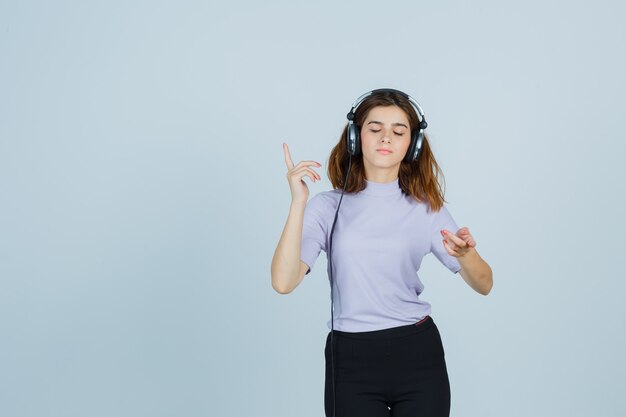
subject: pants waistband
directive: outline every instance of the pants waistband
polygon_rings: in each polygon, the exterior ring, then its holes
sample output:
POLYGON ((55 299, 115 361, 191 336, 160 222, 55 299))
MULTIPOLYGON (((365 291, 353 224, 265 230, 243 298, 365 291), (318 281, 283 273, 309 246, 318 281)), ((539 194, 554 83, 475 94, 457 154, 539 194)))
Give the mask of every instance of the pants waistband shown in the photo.
POLYGON ((334 335, 342 338, 363 339, 382 339, 400 337, 421 332, 435 325, 433 319, 428 315, 419 321, 413 324, 379 330, 362 332, 348 332, 336 330, 332 331, 334 335))

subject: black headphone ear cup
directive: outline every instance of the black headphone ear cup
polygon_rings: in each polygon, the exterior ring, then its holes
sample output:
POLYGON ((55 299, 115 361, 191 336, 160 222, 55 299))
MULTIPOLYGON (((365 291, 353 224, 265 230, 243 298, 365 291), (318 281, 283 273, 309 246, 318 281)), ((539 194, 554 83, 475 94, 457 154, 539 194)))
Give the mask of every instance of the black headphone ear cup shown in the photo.
POLYGON ((360 133, 358 127, 351 120, 348 124, 347 135, 347 143, 348 153, 353 156, 356 156, 360 154, 361 147, 360 138, 360 133))
POLYGON ((416 144, 416 151, 414 161, 418 160, 421 154, 423 146, 424 134, 423 129, 420 128, 417 135, 416 144))
POLYGON ((418 129, 413 132, 411 142, 408 149, 404 159, 405 162, 410 162, 417 161, 421 152, 423 140, 423 133, 422 129, 418 129))

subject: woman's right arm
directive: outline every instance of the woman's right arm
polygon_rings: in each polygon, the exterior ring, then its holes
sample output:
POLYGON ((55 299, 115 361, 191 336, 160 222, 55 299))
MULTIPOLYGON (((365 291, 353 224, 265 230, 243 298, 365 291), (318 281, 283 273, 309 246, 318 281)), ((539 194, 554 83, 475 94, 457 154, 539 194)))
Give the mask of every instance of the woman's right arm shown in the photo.
POLYGON ((272 287, 279 293, 284 294, 288 294, 299 285, 307 271, 308 267, 300 258, 303 220, 306 203, 292 202, 289 212, 289 215, 273 257, 271 268, 272 282, 272 287))
POLYGON ((314 181, 322 179, 310 166, 322 166, 316 161, 303 161, 294 166, 287 145, 283 144, 285 159, 288 170, 287 175, 292 195, 292 200, 287 220, 272 260, 271 268, 272 288, 280 294, 288 294, 299 285, 308 270, 308 266, 300 260, 302 232, 304 213, 309 193, 307 185, 303 180, 304 175, 314 181))

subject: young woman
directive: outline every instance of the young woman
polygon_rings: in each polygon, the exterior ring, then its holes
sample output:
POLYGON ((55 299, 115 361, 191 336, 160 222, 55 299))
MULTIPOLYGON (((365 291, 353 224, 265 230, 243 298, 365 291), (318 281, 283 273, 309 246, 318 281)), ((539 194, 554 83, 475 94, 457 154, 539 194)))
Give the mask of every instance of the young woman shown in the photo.
POLYGON ((283 145, 292 200, 288 218, 273 258, 271 268, 273 288, 282 295, 293 291, 310 271, 321 250, 327 252, 333 304, 326 346, 325 412, 328 417, 369 417, 450 416, 450 388, 442 342, 438 329, 430 315, 430 304, 419 297, 424 287, 417 274, 423 257, 432 252, 452 273, 458 273, 473 290, 486 296, 492 288, 492 270, 475 249, 476 243, 467 226, 459 229, 444 204, 445 200, 438 179, 441 171, 434 158, 424 131, 426 127, 423 111, 416 101, 398 90, 380 89, 365 94, 355 101, 348 116, 349 121, 330 156, 328 174, 334 190, 319 193, 308 200, 309 192, 303 177, 316 181, 322 179, 315 169, 322 165, 311 159, 293 164, 287 145, 283 145))

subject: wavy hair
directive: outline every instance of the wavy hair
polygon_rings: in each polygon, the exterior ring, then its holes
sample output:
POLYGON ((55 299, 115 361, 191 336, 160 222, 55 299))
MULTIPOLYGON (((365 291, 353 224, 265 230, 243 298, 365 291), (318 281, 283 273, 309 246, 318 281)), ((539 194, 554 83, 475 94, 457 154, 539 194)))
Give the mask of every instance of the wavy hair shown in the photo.
MULTIPOLYGON (((444 198, 445 180, 443 173, 436 161, 430 147, 428 137, 424 131, 424 136, 421 153, 417 161, 410 162, 402 161, 399 170, 399 185, 403 193, 412 196, 417 202, 427 202, 431 210, 438 211, 446 201, 444 198), (444 189, 440 185, 439 178, 443 181, 444 189)), ((396 106, 403 110, 408 117, 411 131, 418 125, 419 121, 417 113, 407 98, 395 92, 386 91, 374 93, 365 99, 356 109, 354 121, 359 131, 372 108, 380 106, 396 106)), ((350 157, 347 147, 347 122, 339 140, 331 152, 328 165, 328 176, 334 189, 343 189, 350 157)), ((355 193, 361 191, 366 187, 366 180, 362 153, 357 157, 353 157, 350 173, 345 185, 345 193, 355 193)))

